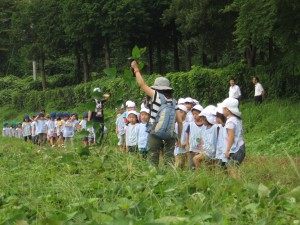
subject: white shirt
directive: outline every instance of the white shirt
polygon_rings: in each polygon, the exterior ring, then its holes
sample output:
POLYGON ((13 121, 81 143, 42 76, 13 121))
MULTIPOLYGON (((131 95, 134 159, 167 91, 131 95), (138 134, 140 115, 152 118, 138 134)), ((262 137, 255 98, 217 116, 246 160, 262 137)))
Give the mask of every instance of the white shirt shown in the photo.
POLYGON ((186 123, 190 123, 194 121, 194 118, 191 110, 187 113, 185 121, 186 123))
POLYGON ((80 120, 82 121, 78 124, 81 126, 81 130, 86 130, 87 128, 87 120, 83 119, 84 120, 80 120))
POLYGON ((139 125, 138 123, 137 134, 138 148, 145 148, 147 147, 148 135, 149 133, 147 131, 146 123, 140 123, 139 125))
POLYGON ((31 124, 31 133, 33 137, 36 136, 36 126, 37 122, 35 121, 34 120, 31 124))
POLYGON ((41 133, 47 134, 46 133, 46 122, 48 121, 39 119, 36 121, 36 135, 40 134, 41 133))
POLYGON ((264 90, 261 84, 260 83, 256 83, 255 86, 255 92, 254 96, 259 96, 263 94, 261 93, 265 91, 264 90))
POLYGON ((125 128, 125 134, 126 142, 126 146, 136 146, 137 144, 137 134, 138 124, 134 124, 134 125, 129 123, 125 128))
POLYGON ((32 135, 31 134, 31 123, 29 122, 23 122, 22 126, 23 130, 23 135, 24 137, 32 135))
POLYGON ((233 85, 235 86, 230 86, 229 91, 229 97, 237 99, 241 96, 241 92, 239 86, 237 85, 233 85))

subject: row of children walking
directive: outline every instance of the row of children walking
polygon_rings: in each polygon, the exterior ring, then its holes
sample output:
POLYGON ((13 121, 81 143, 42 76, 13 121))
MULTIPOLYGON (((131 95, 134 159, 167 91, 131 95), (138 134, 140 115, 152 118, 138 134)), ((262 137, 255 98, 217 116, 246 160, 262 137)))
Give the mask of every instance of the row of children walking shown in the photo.
POLYGON ((91 145, 94 143, 95 137, 94 131, 92 127, 88 127, 87 124, 88 113, 84 113, 82 120, 80 121, 77 114, 61 113, 57 113, 53 112, 49 115, 45 116, 43 111, 31 117, 25 115, 22 123, 16 123, 14 122, 10 124, 7 122, 3 122, 3 127, 2 136, 7 137, 24 138, 25 141, 31 140, 35 144, 41 145, 45 145, 48 141, 52 147, 58 146, 59 147, 65 147, 69 142, 73 147, 74 136, 77 131, 86 130, 89 132, 88 136, 85 138, 83 140, 84 145, 91 145))
MULTIPOLYGON (((241 164, 245 156, 245 145, 242 126, 241 113, 238 107, 239 103, 237 99, 232 98, 228 98, 216 106, 210 105, 204 108, 199 103, 197 100, 188 97, 178 99, 176 110, 178 110, 183 121, 183 127, 180 141, 176 141, 174 150, 175 162, 176 167, 183 169, 188 161, 190 169, 201 167, 202 163, 213 164, 217 162, 222 167, 226 168, 232 164, 241 164)), ((136 104, 132 101, 126 101, 127 111, 122 107, 118 110, 118 116, 116 122, 116 131, 119 140, 118 145, 121 149, 125 148, 129 152, 141 152, 145 158, 147 155, 147 140, 148 136, 147 125, 151 111, 142 104, 140 114, 136 110, 136 104)), ((178 133, 178 125, 175 123, 175 133, 178 133)))

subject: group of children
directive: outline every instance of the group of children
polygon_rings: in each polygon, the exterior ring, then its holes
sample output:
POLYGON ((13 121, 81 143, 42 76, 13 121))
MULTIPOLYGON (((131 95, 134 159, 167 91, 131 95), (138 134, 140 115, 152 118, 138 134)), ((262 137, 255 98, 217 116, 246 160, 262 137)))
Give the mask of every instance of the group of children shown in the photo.
MULTIPOLYGON (((178 100, 176 109, 184 122, 180 140, 175 141, 174 153, 176 166, 183 169, 188 161, 190 169, 199 168, 203 162, 213 164, 218 161, 221 166, 226 167, 234 162, 240 164, 243 160, 245 156, 245 145, 243 134, 241 115, 238 99, 228 98, 216 106, 210 105, 204 108, 199 103, 197 100, 187 97, 178 100)), ((25 114, 23 123, 12 123, 4 122, 2 134, 5 137, 9 137, 24 138, 25 141, 31 140, 35 144, 44 146, 48 140, 51 147, 59 146, 64 147, 69 143, 73 144, 73 139, 76 132, 83 130, 88 131, 88 135, 82 140, 85 146, 93 144, 95 139, 95 133, 92 127, 87 126, 88 113, 84 113, 82 120, 79 120, 77 114, 61 113, 57 113, 53 112, 49 115, 45 116, 45 112, 41 112, 31 117, 25 114)), ((147 123, 150 117, 150 109, 143 103, 138 114, 136 104, 130 100, 126 102, 126 112, 123 106, 118 109, 118 113, 116 121, 116 133, 118 137, 118 144, 119 148, 130 153, 135 152, 140 152, 145 159, 147 156, 147 144, 148 140, 147 123)), ((175 133, 178 133, 178 124, 175 124, 175 133)))
POLYGON ((2 136, 5 137, 24 138, 25 141, 31 140, 35 144, 43 146, 49 141, 51 147, 65 147, 69 142, 73 146, 73 142, 74 136, 77 131, 85 130, 88 131, 88 135, 83 140, 83 145, 91 145, 94 143, 95 137, 94 131, 92 127, 87 125, 88 113, 84 113, 82 120, 80 121, 77 114, 67 113, 57 113, 53 112, 50 114, 45 116, 45 112, 41 112, 31 117, 29 115, 25 115, 22 123, 12 122, 10 125, 7 121, 3 123, 3 127, 2 136))
MULTIPOLYGON (((175 142, 174 154, 176 167, 183 169, 188 161, 190 169, 201 167, 202 163, 214 164, 217 162, 220 166, 227 168, 231 163, 241 164, 245 156, 245 145, 242 126, 241 113, 239 110, 239 103, 237 99, 232 98, 228 98, 216 106, 210 105, 204 108, 199 103, 197 100, 188 97, 186 98, 180 98, 177 103, 177 109, 183 121, 183 127, 181 136, 181 140, 175 142)), ((148 134, 146 126, 150 116, 150 110, 142 104, 140 114, 136 110, 136 104, 132 101, 126 101, 126 112, 124 107, 118 108, 118 114, 116 122, 116 133, 119 139, 118 146, 123 149, 129 152, 141 152, 145 158, 147 155, 147 142, 148 134)), ((178 133, 178 125, 176 122, 175 127, 175 133, 178 133)))

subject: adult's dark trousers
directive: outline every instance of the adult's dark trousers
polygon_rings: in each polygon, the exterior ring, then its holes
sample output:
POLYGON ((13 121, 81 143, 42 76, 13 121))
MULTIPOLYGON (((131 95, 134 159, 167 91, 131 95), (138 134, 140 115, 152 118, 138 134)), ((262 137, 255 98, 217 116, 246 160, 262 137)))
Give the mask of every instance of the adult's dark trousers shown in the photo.
POLYGON ((164 164, 174 163, 174 155, 173 153, 175 145, 175 140, 176 139, 172 138, 168 140, 163 140, 153 134, 149 134, 148 139, 148 145, 147 143, 148 149, 148 154, 150 162, 155 166, 157 166, 159 165, 159 161, 160 151, 162 151, 163 155, 163 160, 164 164))
POLYGON ((262 95, 258 95, 260 96, 254 96, 254 99, 255 105, 258 105, 262 103, 262 95))

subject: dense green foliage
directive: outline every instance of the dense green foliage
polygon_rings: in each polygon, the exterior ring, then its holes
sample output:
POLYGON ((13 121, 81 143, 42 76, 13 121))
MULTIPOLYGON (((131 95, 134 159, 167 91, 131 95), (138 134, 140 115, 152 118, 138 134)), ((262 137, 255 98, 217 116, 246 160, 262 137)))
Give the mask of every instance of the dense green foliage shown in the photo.
POLYGON ((204 166, 201 170, 192 172, 187 170, 181 171, 169 166, 157 168, 150 166, 148 162, 135 155, 130 155, 118 152, 115 148, 116 139, 111 128, 105 147, 90 148, 90 154, 84 154, 80 149, 57 149, 39 148, 29 144, 24 144, 23 140, 9 139, 0 138, 0 224, 6 224, 125 224, 186 224, 190 225, 203 224, 298 224, 300 211, 299 175, 299 155, 300 151, 299 140, 300 136, 297 115, 300 105, 287 101, 274 101, 254 108, 252 103, 245 103, 241 105, 245 132, 247 153, 246 160, 240 168, 241 176, 240 180, 233 179, 218 169, 212 170, 204 166), (289 160, 287 153, 292 156, 289 160))
MULTIPOLYGON (((164 74, 168 72, 189 71, 192 65, 198 66, 219 67, 243 61, 252 66, 262 65, 267 70, 271 78, 281 82, 280 77, 299 77, 299 49, 300 19, 299 15, 300 3, 296 0, 287 1, 281 0, 244 1, 240 0, 207 0, 203 1, 193 0, 137 0, 88 0, 73 1, 69 0, 58 1, 54 0, 11 1, 4 0, 0 1, 0 76, 6 76, 10 74, 20 77, 32 75, 32 61, 37 62, 43 90, 52 86, 47 80, 54 74, 64 79, 64 74, 71 73, 75 77, 72 82, 66 82, 65 85, 76 83, 92 81, 92 73, 100 73, 105 68, 115 66, 122 71, 127 63, 127 58, 131 48, 135 45, 147 47, 147 55, 143 58, 148 62, 144 72, 164 74)), ((296 90, 292 83, 287 85, 289 89, 296 90)))

